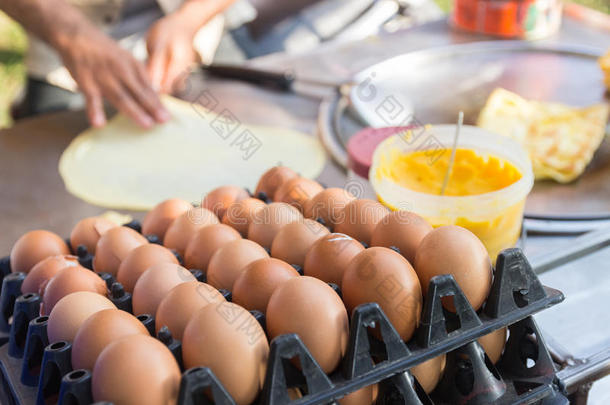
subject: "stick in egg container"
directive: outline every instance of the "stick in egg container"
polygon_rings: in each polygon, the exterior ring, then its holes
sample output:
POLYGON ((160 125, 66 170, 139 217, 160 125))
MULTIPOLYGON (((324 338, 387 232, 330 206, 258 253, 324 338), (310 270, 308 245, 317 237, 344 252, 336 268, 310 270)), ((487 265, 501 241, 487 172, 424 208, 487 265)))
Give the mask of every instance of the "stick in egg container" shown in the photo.
POLYGON ((453 144, 450 159, 448 166, 447 171, 444 178, 440 193, 441 196, 444 195, 446 188, 448 184, 452 169, 454 164, 455 158, 458 143, 459 135, 463 124, 464 116, 463 110, 459 112, 457 125, 453 144))

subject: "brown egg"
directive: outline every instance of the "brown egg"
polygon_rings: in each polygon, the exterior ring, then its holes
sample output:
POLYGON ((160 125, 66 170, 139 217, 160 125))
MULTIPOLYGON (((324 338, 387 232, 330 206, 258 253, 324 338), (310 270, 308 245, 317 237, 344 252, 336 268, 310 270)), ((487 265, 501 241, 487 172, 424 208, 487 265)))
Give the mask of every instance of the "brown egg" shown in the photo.
POLYGON ((422 294, 417 275, 412 267, 406 259, 391 249, 380 247, 372 247, 361 252, 350 262, 344 274, 341 286, 344 301, 350 313, 360 304, 372 302, 378 303, 402 339, 406 341, 410 339, 419 323, 422 306, 422 294))
POLYGON ((302 177, 298 177, 287 181, 280 186, 276 191, 274 201, 287 203, 294 206, 302 212, 306 202, 324 189, 318 182, 302 177))
POLYGON ((96 245, 102 235, 108 230, 117 226, 114 222, 102 217, 89 217, 78 222, 72 230, 70 237, 71 246, 75 249, 81 245, 85 246, 88 252, 92 254, 95 254, 96 245))
POLYGON ((321 218, 327 226, 331 226, 344 221, 344 209, 355 197, 349 192, 341 188, 329 188, 322 191, 306 202, 303 213, 306 218, 316 219, 321 218))
POLYGON ((118 270, 116 280, 122 284, 126 291, 133 292, 136 282, 145 271, 152 266, 159 263, 169 263, 178 265, 178 261, 175 255, 166 247, 155 244, 145 244, 133 249, 125 258, 121 263, 118 270))
POLYGON ((506 327, 497 330, 479 338, 478 342, 482 347, 493 364, 497 363, 501 356, 505 346, 507 338, 507 328, 506 327))
POLYGON ((314 243, 322 237, 330 233, 327 228, 316 221, 309 219, 305 219, 301 222, 294 222, 283 226, 273 240, 271 247, 271 256, 283 260, 288 263, 303 266, 306 254, 314 243))
POLYGON ((69 255, 70 253, 68 246, 62 238, 56 234, 45 230, 35 230, 26 233, 19 238, 12 247, 10 254, 10 264, 12 272, 21 272, 28 273, 32 267, 42 260, 50 256, 63 255, 69 255))
POLYGON ((127 405, 175 405, 177 401, 181 376, 179 366, 169 349, 161 342, 150 336, 136 334, 121 338, 107 346, 100 354, 95 364, 92 375, 92 393, 94 401, 99 402, 105 401, 116 404, 127 405))
POLYGON ((160 241, 164 240, 165 233, 170 225, 174 220, 185 212, 193 208, 193 206, 188 202, 184 200, 175 198, 164 201, 158 204, 150 211, 146 215, 142 222, 142 233, 145 235, 156 235, 160 241))
POLYGON ((254 216, 252 221, 249 226, 248 233, 248 238, 253 241, 266 248, 270 249, 273 239, 282 227, 287 224, 303 220, 301 213, 295 208, 289 204, 276 202, 267 205, 254 216))
POLYGON ((426 393, 429 393, 433 391, 439 382, 443 372, 446 360, 446 355, 443 354, 426 361, 410 369, 411 374, 415 377, 426 393))
POLYGON ((96 246, 96 254, 93 261, 93 267, 96 272, 107 272, 115 276, 121 263, 133 249, 148 243, 146 238, 132 229, 124 226, 120 226, 110 229, 101 236, 96 246))
POLYGON ((176 250, 183 257, 189 241, 194 236, 197 231, 207 225, 220 223, 217 216, 211 211, 204 208, 192 208, 175 219, 168 228, 165 235, 163 244, 168 248, 176 250))
POLYGON ((105 347, 111 343, 123 337, 136 334, 149 335, 148 331, 142 322, 128 312, 116 309, 105 309, 96 312, 87 318, 85 322, 81 325, 76 334, 72 345, 71 360, 73 369, 82 369, 93 370, 94 365, 96 360, 105 347))
POLYGON ((48 338, 50 343, 61 341, 73 341, 80 327, 90 316, 99 311, 106 309, 116 309, 115 305, 108 299, 104 296, 94 292, 86 291, 78 291, 67 295, 60 299, 50 312, 47 329, 48 338))
POLYGON ((292 266, 281 260, 273 258, 263 258, 255 261, 246 266, 233 285, 233 302, 249 310, 258 310, 264 313, 271 295, 275 289, 288 279, 299 276, 299 274, 292 266))
POLYGON ((346 309, 337 293, 323 281, 310 277, 304 276, 289 279, 280 285, 274 292, 269 301, 266 315, 267 329, 270 339, 286 333, 297 333, 301 339, 325 373, 330 373, 337 367, 346 350, 348 338, 348 317, 346 309))
POLYGON ((226 243, 234 240, 241 239, 241 235, 234 229, 228 225, 220 224, 212 224, 199 229, 191 239, 188 244, 185 252, 184 261, 186 267, 190 269, 199 269, 206 273, 209 262, 213 254, 226 243))
POLYGON ((222 219, 228 208, 232 205, 250 197, 247 191, 242 187, 228 185, 230 186, 221 186, 209 192, 202 201, 202 207, 207 209, 215 213, 219 219, 222 219))
POLYGON ((49 315, 57 303, 64 297, 72 293, 80 291, 88 291, 103 296, 106 294, 106 283, 94 272, 80 266, 71 266, 58 271, 55 276, 51 278, 44 288, 43 299, 43 304, 41 313, 45 315, 49 315))
POLYGON ((347 235, 338 233, 333 233, 324 236, 314 243, 307 253, 305 258, 303 270, 305 275, 317 278, 326 282, 333 283, 341 286, 344 272, 351 260, 359 253, 365 250, 361 243, 347 235))
POLYGON ((247 198, 231 205, 227 210, 224 215, 221 222, 232 227, 240 233, 243 238, 247 237, 248 228, 254 217, 257 213, 259 211, 265 207, 265 203, 259 199, 253 198, 247 198))
POLYGON ((256 187, 255 194, 257 197, 262 192, 266 194, 268 198, 274 201, 276 191, 281 185, 290 180, 298 177, 298 174, 288 167, 280 166, 276 166, 265 172, 261 177, 256 187))
POLYGON ((133 312, 136 316, 144 314, 155 315, 159 305, 172 288, 182 283, 196 280, 192 273, 183 267, 173 263, 157 263, 144 272, 140 277, 136 283, 133 291, 132 302, 133 312))
POLYGON ((378 384, 374 384, 369 386, 365 387, 353 392, 338 400, 339 405, 370 405, 374 403, 377 397, 378 391, 378 384))
POLYGON ((79 266, 78 258, 76 256, 66 255, 49 256, 48 258, 42 260, 35 265, 26 276, 21 286, 21 294, 34 293, 40 294, 41 287, 61 270, 67 267, 75 267, 79 266))
POLYGON ((252 241, 245 239, 239 239, 227 243, 214 253, 209 263, 207 271, 207 282, 214 287, 220 289, 220 288, 231 290, 235 281, 247 265, 256 260, 269 257, 268 253, 259 245, 252 241))
POLYGON ((393 211, 384 217, 375 228, 372 234, 371 242, 371 246, 396 247, 400 252, 410 263, 414 263, 417 249, 423 239, 433 228, 425 219, 409 211, 393 211))
POLYGON ((184 364, 187 369, 198 366, 209 367, 234 399, 237 405, 246 405, 252 403, 263 385, 266 369, 266 364, 269 352, 269 346, 263 330, 257 320, 245 309, 233 303, 227 302, 220 302, 205 306, 194 315, 188 323, 185 329, 182 349, 184 364))
POLYGON ((351 236, 355 239, 370 245, 373 232, 376 226, 388 213, 388 209, 377 201, 366 199, 359 199, 348 202, 343 211, 339 216, 343 220, 336 223, 334 231, 340 233, 344 233, 351 236))
POLYGON ((182 340, 185 327, 192 316, 199 310, 209 304, 226 300, 219 291, 207 284, 196 281, 191 281, 174 286, 160 303, 157 310, 155 318, 156 331, 158 332, 163 326, 167 326, 175 339, 182 340))
MULTIPOLYGON (((492 277, 491 263, 488 253, 481 241, 471 232, 464 228, 456 226, 442 226, 433 230, 423 239, 418 248, 415 260, 415 268, 425 295, 428 290, 429 283, 432 277, 443 274, 452 274, 468 300, 474 309, 478 310, 487 298, 491 287, 492 277)), ((443 299, 443 306, 451 311, 455 310, 452 300, 443 299)))

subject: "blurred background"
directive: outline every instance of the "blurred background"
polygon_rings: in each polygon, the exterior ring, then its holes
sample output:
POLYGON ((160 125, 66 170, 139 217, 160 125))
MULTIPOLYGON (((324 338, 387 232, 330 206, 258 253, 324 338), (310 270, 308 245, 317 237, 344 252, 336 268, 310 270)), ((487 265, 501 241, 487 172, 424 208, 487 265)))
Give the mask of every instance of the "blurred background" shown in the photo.
MULTIPOLYGON (((0 129, 11 125, 9 110, 10 105, 13 99, 18 95, 25 78, 25 69, 23 63, 24 54, 27 47, 27 42, 26 37, 21 27, 1 12, 0 13, 0 129)), ((607 0, 575 0, 573 2, 610 14, 610 2, 607 0)), ((444 11, 448 12, 450 8, 451 0, 435 0, 444 11)))

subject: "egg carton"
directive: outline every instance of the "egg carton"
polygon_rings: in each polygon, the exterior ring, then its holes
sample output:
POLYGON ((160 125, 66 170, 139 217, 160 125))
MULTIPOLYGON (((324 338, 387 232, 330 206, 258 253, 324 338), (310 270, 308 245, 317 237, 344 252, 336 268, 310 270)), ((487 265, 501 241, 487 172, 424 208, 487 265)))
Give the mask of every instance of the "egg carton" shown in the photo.
MULTIPOLYGON (((484 307, 476 313, 451 275, 436 276, 430 282, 420 324, 414 337, 407 343, 403 342, 377 303, 360 304, 352 314, 348 347, 340 369, 329 376, 325 374, 296 334, 277 336, 271 343, 264 387, 256 402, 260 405, 292 404, 311 405, 332 403, 349 393, 372 384, 380 383, 377 404, 480 404, 565 403, 556 382, 554 365, 541 335, 531 315, 562 301, 564 297, 560 291, 542 285, 521 251, 517 249, 507 249, 498 256, 491 292, 484 307), (444 375, 434 392, 429 397, 408 370, 421 363, 444 353, 448 353, 444 375), (476 341, 480 337, 507 326, 510 332, 501 360, 494 366, 476 341), (456 312, 452 314, 443 308, 441 299, 452 296, 456 312), (298 388, 305 396, 290 400, 288 388, 298 388), (376 338, 368 332, 377 326, 382 339, 376 338), (300 368, 296 368, 290 360, 299 358, 300 368)), ((71 346, 69 342, 49 343, 46 334, 47 316, 38 317, 41 299, 37 294, 19 294, 24 273, 11 273, 8 258, 0 259, 1 274, 5 274, 0 295, 0 329, 7 337, 7 343, 0 347, 0 367, 3 391, 0 395, 0 403, 21 405, 57 403, 62 404, 91 404, 91 373, 87 370, 71 370, 70 357, 71 346)), ((208 368, 196 368, 183 372, 178 405, 206 404, 233 405, 234 401, 208 368)), ((108 286, 111 300, 121 309, 131 312, 131 295, 108 274, 100 274, 108 286)), ((182 367, 181 343, 172 338, 167 328, 162 328, 157 336, 170 350, 182 367)), ((154 336, 155 327, 153 316, 144 315, 138 317, 154 336)), ((81 249, 77 253, 82 264, 91 269, 91 256, 81 249)), ((265 316, 256 310, 251 312, 265 329, 265 316)), ((200 270, 191 270, 198 280, 205 281, 205 277, 200 270)), ((230 301, 231 292, 223 290, 222 294, 230 301)), ((138 223, 129 224, 138 231, 138 223)), ((332 287, 341 295, 337 286, 332 287)))

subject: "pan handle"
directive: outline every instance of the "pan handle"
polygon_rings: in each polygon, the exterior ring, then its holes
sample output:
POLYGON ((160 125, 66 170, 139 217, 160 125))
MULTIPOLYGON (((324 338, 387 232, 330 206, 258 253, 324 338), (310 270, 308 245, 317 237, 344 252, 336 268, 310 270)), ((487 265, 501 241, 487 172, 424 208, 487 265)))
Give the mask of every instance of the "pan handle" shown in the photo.
POLYGON ((275 72, 243 66, 223 64, 213 64, 211 65, 202 65, 201 69, 209 74, 220 78, 240 80, 257 85, 269 87, 286 92, 292 91, 292 86, 295 80, 294 75, 290 72, 286 71, 282 72, 275 72))
POLYGON ((531 265, 534 271, 538 274, 545 272, 554 268, 585 256, 602 248, 610 245, 610 227, 605 227, 575 238, 569 241, 569 245, 529 259, 531 265))

